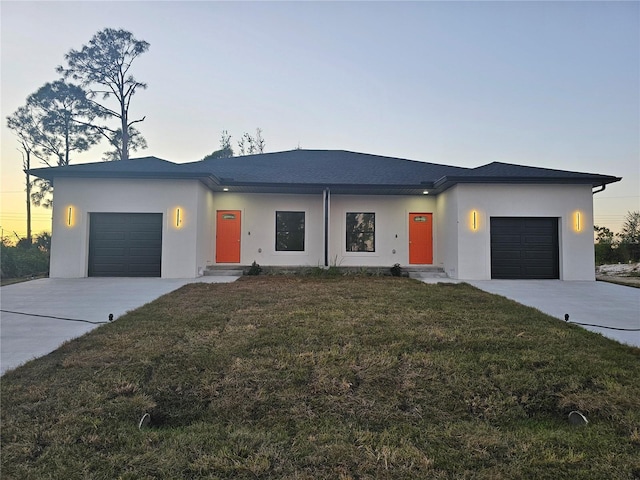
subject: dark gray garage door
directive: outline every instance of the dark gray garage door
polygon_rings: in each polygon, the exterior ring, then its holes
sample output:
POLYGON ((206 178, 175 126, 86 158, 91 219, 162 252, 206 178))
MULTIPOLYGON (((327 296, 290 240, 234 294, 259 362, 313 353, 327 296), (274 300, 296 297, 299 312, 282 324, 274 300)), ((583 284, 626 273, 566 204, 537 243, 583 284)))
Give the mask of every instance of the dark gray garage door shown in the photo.
POLYGON ((162 214, 122 213, 91 213, 90 219, 89 259, 88 276, 93 277, 115 276, 120 277, 159 277, 161 273, 162 227, 162 214))
POLYGON ((559 279, 559 269, 558 218, 506 217, 492 217, 490 221, 491 237, 491 279, 559 279))

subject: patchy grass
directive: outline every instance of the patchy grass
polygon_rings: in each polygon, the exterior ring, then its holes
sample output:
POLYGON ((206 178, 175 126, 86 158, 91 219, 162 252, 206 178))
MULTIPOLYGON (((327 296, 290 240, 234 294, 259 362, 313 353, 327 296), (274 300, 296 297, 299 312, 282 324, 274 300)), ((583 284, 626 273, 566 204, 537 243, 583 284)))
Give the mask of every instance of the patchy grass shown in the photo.
POLYGON ((26 277, 12 278, 2 278, 0 281, 0 286, 3 286, 30 281, 42 278, 47 278, 49 274, 41 274, 37 275, 31 275, 26 277))
POLYGON ((640 288, 640 275, 631 275, 627 276, 597 276, 595 280, 631 287, 640 288))
POLYGON ((141 479, 167 478, 328 479, 384 478, 485 479, 544 478, 632 479, 640 476, 640 349, 628 347, 467 285, 430 285, 395 277, 252 277, 230 284, 192 284, 161 298, 2 377, 2 479, 70 478, 141 479), (577 408, 591 421, 586 427, 571 427, 566 415, 577 408), (146 411, 152 416, 149 427, 138 430, 138 421, 146 411))

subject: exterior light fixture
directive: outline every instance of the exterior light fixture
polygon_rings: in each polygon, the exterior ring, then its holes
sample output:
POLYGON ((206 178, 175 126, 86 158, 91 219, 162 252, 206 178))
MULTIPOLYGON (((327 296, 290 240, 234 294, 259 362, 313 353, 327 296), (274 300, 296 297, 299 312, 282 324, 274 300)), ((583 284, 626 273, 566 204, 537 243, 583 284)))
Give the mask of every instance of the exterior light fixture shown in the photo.
POLYGON ((176 227, 179 228, 182 222, 181 214, 181 210, 182 209, 178 208, 176 210, 176 227))
POLYGON ((472 231, 477 231, 479 227, 479 216, 477 211, 476 210, 472 210, 470 216, 470 227, 472 231))
POLYGON ((229 188, 228 187, 224 187, 223 190, 224 192, 228 192, 229 190, 229 188))
POLYGON ((426 190, 425 189, 422 193, 424 194, 422 195, 428 195, 429 192, 426 190))
POLYGON ((575 211, 575 231, 577 232, 581 232, 583 228, 582 221, 583 223, 583 219, 581 218, 581 214, 578 210, 576 213, 575 211))
POLYGON ((70 205, 68 208, 67 217, 67 224, 70 228, 73 224, 73 209, 70 205))

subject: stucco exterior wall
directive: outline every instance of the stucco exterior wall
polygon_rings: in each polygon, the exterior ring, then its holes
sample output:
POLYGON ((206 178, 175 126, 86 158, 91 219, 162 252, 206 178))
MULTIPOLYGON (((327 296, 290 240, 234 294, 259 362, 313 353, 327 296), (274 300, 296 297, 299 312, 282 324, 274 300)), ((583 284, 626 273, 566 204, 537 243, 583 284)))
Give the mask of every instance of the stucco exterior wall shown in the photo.
POLYGON ((458 272, 458 203, 457 186, 449 189, 437 196, 436 205, 437 216, 435 222, 437 226, 437 236, 438 244, 443 247, 438 249, 437 261, 437 265, 444 269, 448 276, 452 278, 457 278, 458 272))
MULTIPOLYGON (((324 266, 324 207, 322 194, 312 195, 280 195, 221 193, 214 196, 214 210, 238 210, 242 211, 241 264, 247 265, 254 261, 262 265, 283 266, 324 266), (275 211, 305 211, 305 252, 275 252, 275 211)), ((329 265, 352 266, 391 266, 395 263, 408 265, 408 216, 410 212, 435 214, 435 199, 425 196, 374 196, 330 195, 329 251, 329 265), (364 212, 376 214, 375 252, 346 252, 346 212, 364 212)), ((434 252, 437 252, 436 229, 434 225, 434 252)))
POLYGON ((390 267, 396 263, 405 266, 409 264, 409 246, 408 219, 409 213, 433 213, 433 235, 434 265, 437 261, 439 248, 438 241, 438 229, 436 207, 436 198, 427 195, 405 196, 367 196, 345 195, 331 195, 329 257, 330 265, 347 266, 386 266, 390 267), (346 212, 361 213, 375 213, 375 252, 348 252, 346 248, 346 212))
POLYGON ((211 246, 212 256, 215 260, 215 226, 217 210, 241 210, 241 265, 249 265, 254 261, 261 265, 278 266, 317 266, 323 264, 323 194, 311 195, 256 194, 241 194, 230 192, 214 194, 212 215, 210 219, 210 227, 213 233, 211 246), (276 211, 305 211, 305 252, 288 252, 276 251, 275 241, 276 235, 276 211))
POLYGON ((115 213, 122 212, 163 214, 161 277, 166 278, 194 278, 197 274, 198 257, 204 254, 196 248, 199 231, 198 198, 205 195, 201 183, 194 180, 95 179, 76 179, 60 178, 55 181, 54 192, 50 277, 77 278, 87 276, 90 213, 115 213), (181 225, 176 226, 176 208, 181 208, 181 225), (68 209, 72 208, 73 224, 68 224, 68 209))
MULTIPOLYGON (((255 261, 262 265, 285 266, 324 266, 324 195, 246 194, 227 192, 213 193, 197 180, 83 179, 59 178, 55 183, 52 235, 51 277, 77 278, 87 276, 90 213, 103 212, 161 213, 163 218, 162 264, 161 275, 166 278, 194 278, 208 265, 215 264, 216 244, 216 210, 241 210, 241 265, 248 265, 255 261), (305 211, 305 252, 276 252, 275 247, 275 211, 305 211), (179 207, 181 223, 177 225, 176 211, 179 207), (71 226, 68 217, 69 207, 73 212, 71 226)), ((491 279, 489 219, 493 216, 554 217, 559 220, 560 278, 564 280, 594 280, 593 221, 593 200, 590 186, 546 185, 471 185, 460 184, 438 195, 390 196, 330 195, 330 211, 328 256, 330 265, 389 267, 396 263, 406 266, 409 261, 409 213, 433 213, 433 265, 442 266, 450 278, 471 279, 491 279), (346 212, 375 213, 375 252, 348 252, 346 245, 346 212), (476 212, 476 229, 471 226, 471 213, 476 212), (576 229, 576 216, 580 213, 581 229, 576 229)))
POLYGON ((214 249, 213 248, 215 236, 214 235, 213 222, 215 218, 215 201, 214 194, 202 184, 198 182, 197 203, 197 224, 196 247, 196 260, 197 276, 202 275, 206 267, 215 263, 214 249))
MULTIPOLYGON (((490 256, 490 218, 503 216, 526 217, 557 217, 559 222, 559 244, 560 280, 594 280, 593 215, 593 200, 590 185, 461 185, 454 186, 457 199, 457 265, 447 265, 444 270, 455 278, 474 280, 491 279, 490 256), (474 210, 476 214, 476 230, 472 226, 474 210), (578 213, 580 217, 580 230, 578 231, 576 223, 578 213), (455 268, 457 275, 450 272, 455 268)), ((453 228, 454 217, 447 217, 449 228, 453 228)))

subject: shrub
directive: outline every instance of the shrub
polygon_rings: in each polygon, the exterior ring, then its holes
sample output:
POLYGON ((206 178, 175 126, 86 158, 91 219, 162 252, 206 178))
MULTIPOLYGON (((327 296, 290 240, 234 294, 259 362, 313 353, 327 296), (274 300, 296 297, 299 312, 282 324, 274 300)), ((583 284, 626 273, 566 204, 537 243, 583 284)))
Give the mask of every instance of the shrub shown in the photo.
POLYGON ((34 245, 30 245, 26 242, 21 241, 17 246, 10 246, 3 243, 0 244, 0 274, 2 278, 15 278, 46 274, 49 272, 49 252, 34 245))
POLYGON ((595 244, 595 257, 596 265, 636 262, 640 262, 640 244, 628 243, 616 243, 612 244, 604 243, 595 244))
POLYGON ((262 271, 262 267, 254 261, 253 262, 247 274, 252 276, 256 276, 259 275, 262 271))
POLYGON ((390 269, 391 275, 397 277, 403 276, 402 275, 402 268, 399 263, 395 263, 390 269))

